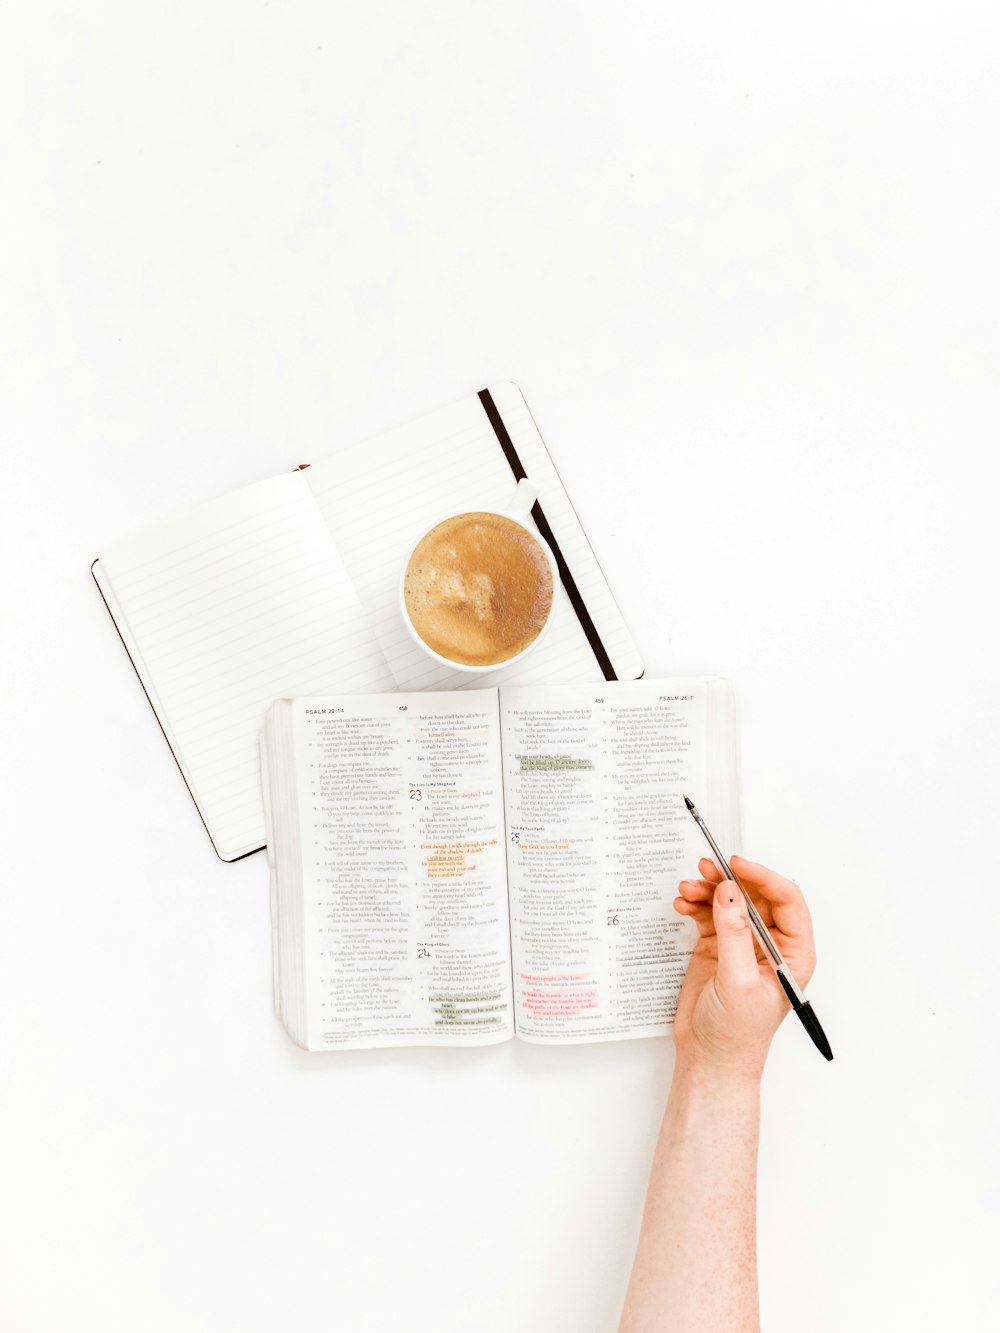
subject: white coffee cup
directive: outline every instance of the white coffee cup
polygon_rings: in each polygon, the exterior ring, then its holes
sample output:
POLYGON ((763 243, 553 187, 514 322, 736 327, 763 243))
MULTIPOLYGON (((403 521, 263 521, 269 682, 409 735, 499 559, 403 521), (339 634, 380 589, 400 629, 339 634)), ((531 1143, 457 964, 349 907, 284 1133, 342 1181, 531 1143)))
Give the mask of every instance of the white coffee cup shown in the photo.
POLYGON ((555 558, 548 544, 530 523, 530 512, 537 498, 537 490, 527 477, 519 481, 509 504, 503 509, 482 508, 443 515, 427 526, 410 546, 402 565, 398 590, 399 609, 405 626, 412 639, 427 656, 439 664, 468 674, 480 674, 502 670, 522 660, 537 647, 551 625, 556 602, 555 593, 559 576, 555 558), (450 519, 461 517, 463 513, 478 513, 495 514, 514 522, 524 529, 538 545, 547 560, 552 578, 553 597, 545 623, 532 641, 520 653, 495 663, 472 665, 457 662, 438 653, 423 640, 410 619, 405 600, 405 579, 410 560, 420 543, 433 528, 450 519))

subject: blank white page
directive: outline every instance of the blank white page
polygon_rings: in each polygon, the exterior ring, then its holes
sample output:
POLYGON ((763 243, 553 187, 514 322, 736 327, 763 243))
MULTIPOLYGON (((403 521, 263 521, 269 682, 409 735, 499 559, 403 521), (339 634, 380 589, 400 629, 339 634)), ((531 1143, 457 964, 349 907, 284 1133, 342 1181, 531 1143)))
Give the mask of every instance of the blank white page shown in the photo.
MULTIPOLYGON (((517 480, 478 394, 314 464, 305 475, 371 621, 372 628, 400 689, 482 688, 490 685, 603 680, 604 672, 561 583, 557 586, 553 620, 543 641, 522 662, 487 673, 469 675, 438 665, 414 644, 400 617, 398 590, 402 564, 413 541, 439 519, 461 512, 505 507, 512 498, 517 480)), ((540 503, 619 679, 641 675, 642 662, 517 385, 506 382, 490 386, 490 393, 526 473, 538 489, 540 503)))
POLYGON ((320 693, 388 690, 394 685, 343 565, 301 473, 292 473, 236 491, 186 511, 105 550, 94 571, 220 857, 229 861, 265 845, 258 739, 265 712, 275 698, 320 693))

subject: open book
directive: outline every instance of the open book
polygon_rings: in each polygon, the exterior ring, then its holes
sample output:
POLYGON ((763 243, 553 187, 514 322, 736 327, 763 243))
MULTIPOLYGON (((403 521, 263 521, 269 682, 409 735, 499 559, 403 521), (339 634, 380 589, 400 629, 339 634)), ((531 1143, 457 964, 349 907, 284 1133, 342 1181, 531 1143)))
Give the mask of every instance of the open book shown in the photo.
POLYGON ((534 1042, 568 1043, 669 1033, 697 929, 671 908, 679 880, 693 874, 705 850, 700 833, 683 806, 682 792, 691 795, 725 849, 739 848, 740 809, 733 691, 721 677, 671 680, 277 700, 268 712, 261 742, 271 888, 276 1011, 294 1041, 308 1050, 404 1045, 480 1045, 517 1037, 534 1042))
POLYGON ((561 579, 546 639, 521 663, 476 677, 476 683, 630 679, 642 675, 642 662, 517 386, 504 382, 312 465, 211 500, 106 549, 92 571, 219 855, 229 861, 262 848, 264 837, 257 741, 266 709, 278 697, 338 691, 463 688, 471 678, 431 662, 407 634, 396 606, 400 566, 412 542, 435 521, 453 513, 506 507, 520 478, 528 474, 539 492, 532 519, 555 553, 561 579))

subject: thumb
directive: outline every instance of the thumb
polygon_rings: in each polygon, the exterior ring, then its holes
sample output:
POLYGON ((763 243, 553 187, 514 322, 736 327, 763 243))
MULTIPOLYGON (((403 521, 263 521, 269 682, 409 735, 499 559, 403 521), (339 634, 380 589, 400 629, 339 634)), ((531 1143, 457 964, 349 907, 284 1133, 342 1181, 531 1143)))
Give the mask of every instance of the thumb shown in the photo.
POLYGON ((755 989, 760 981, 753 937, 743 893, 732 880, 724 880, 714 890, 713 913, 718 945, 718 961, 715 985, 723 1001, 738 992, 755 989))

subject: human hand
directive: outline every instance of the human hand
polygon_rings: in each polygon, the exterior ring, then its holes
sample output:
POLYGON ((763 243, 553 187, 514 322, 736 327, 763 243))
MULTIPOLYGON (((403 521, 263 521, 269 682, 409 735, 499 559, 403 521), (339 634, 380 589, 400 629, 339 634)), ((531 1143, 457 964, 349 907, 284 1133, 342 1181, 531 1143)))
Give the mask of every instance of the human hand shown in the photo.
MULTIPOLYGON (((732 1073, 760 1079, 774 1033, 790 1009, 789 1001, 752 932, 743 895, 707 857, 698 862, 703 879, 682 881, 673 908, 694 920, 700 934, 680 993, 674 1028, 678 1065, 704 1072, 732 1073)), ((730 861, 800 988, 804 990, 815 969, 815 953, 810 913, 798 885, 763 866, 734 855, 730 861)))

